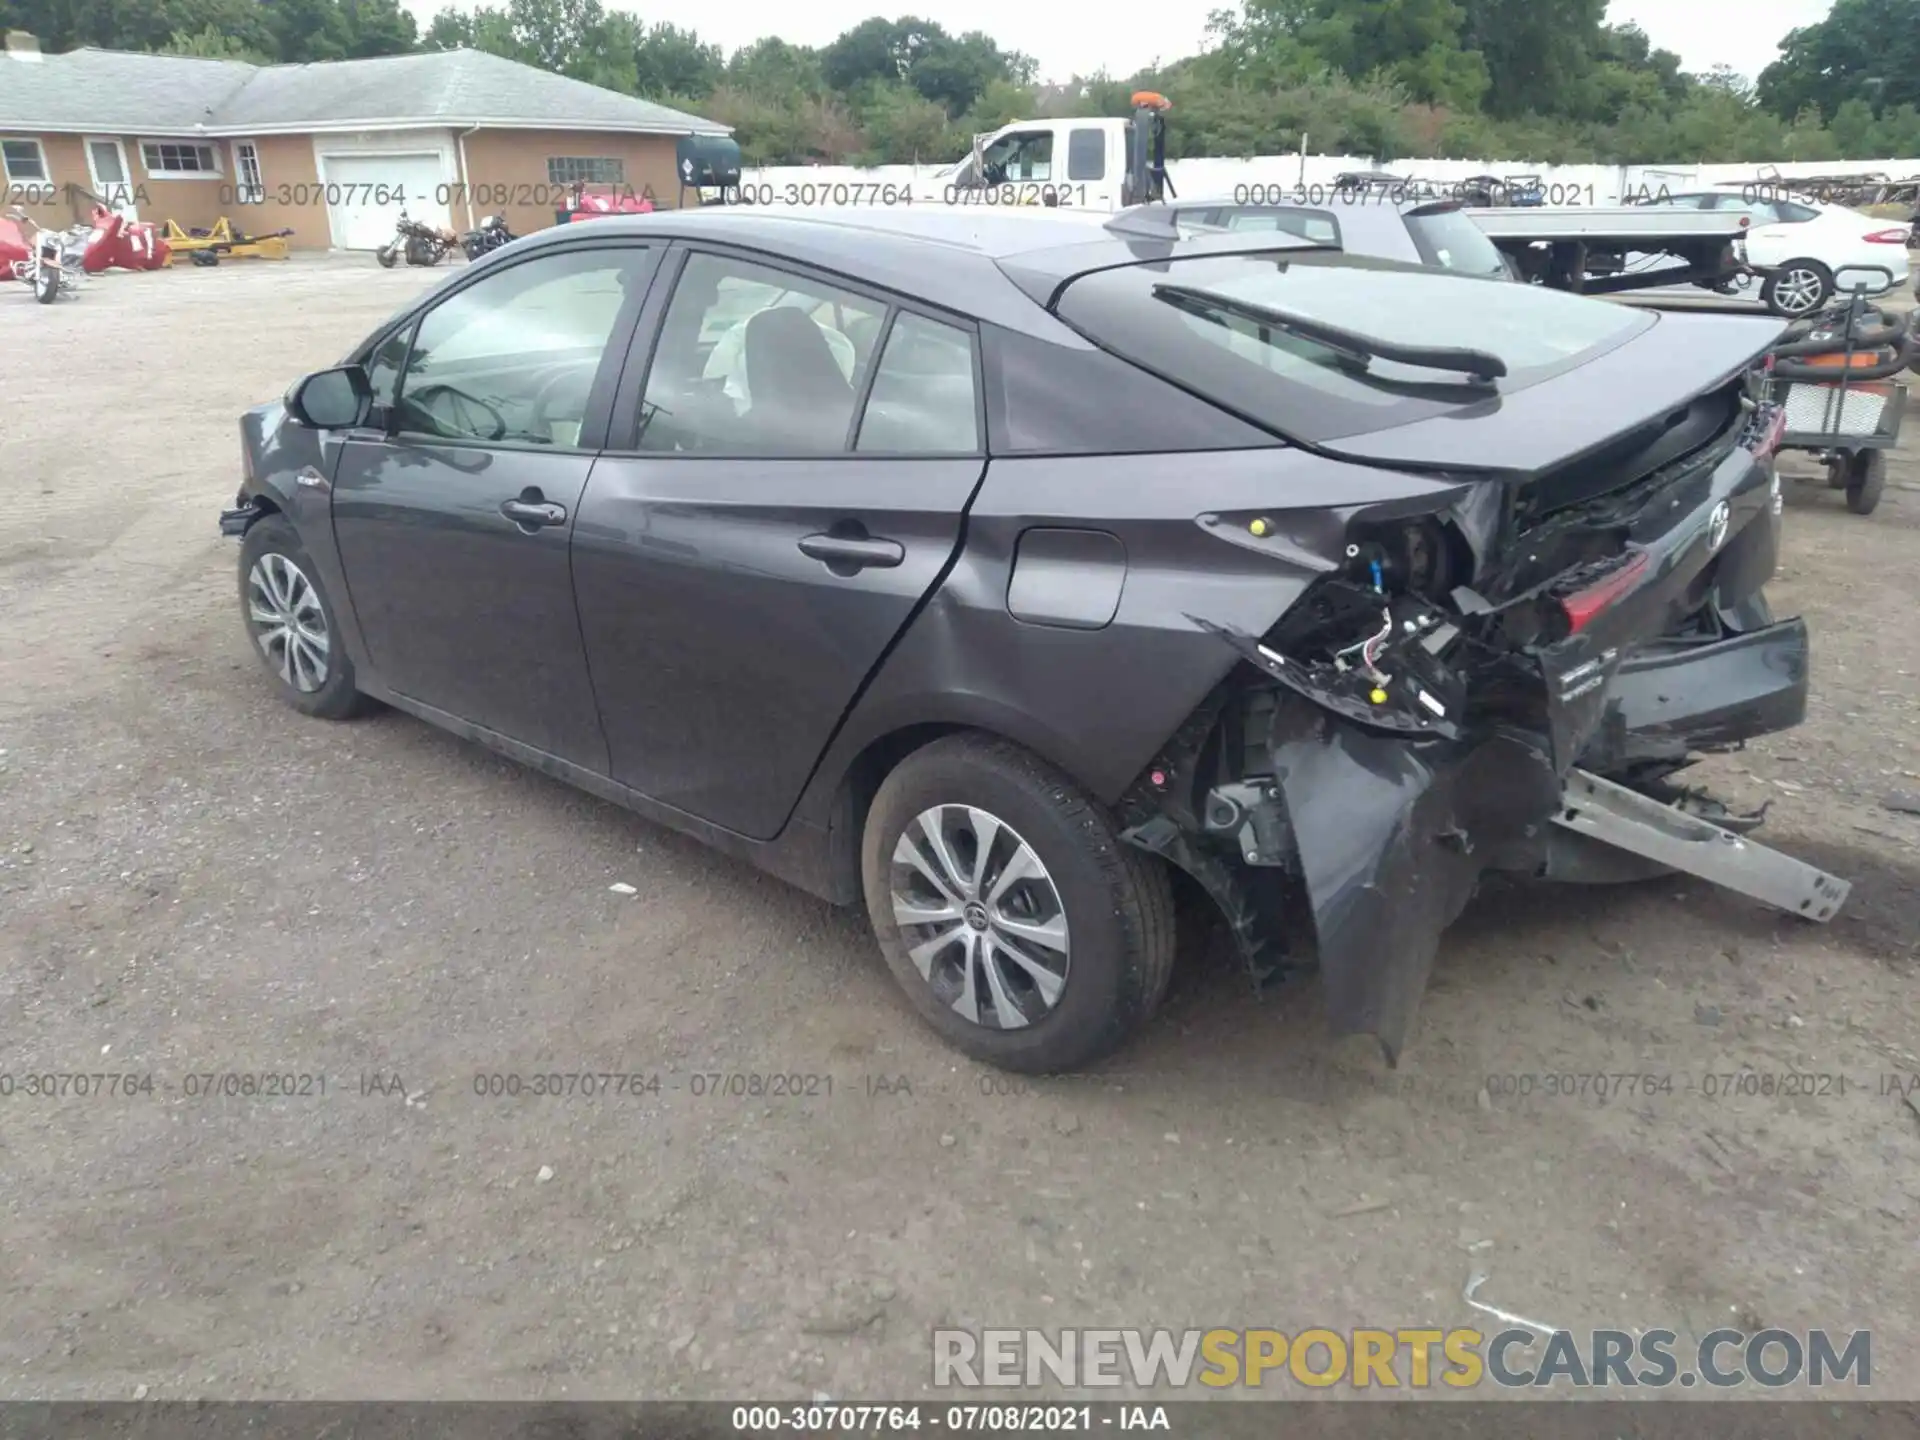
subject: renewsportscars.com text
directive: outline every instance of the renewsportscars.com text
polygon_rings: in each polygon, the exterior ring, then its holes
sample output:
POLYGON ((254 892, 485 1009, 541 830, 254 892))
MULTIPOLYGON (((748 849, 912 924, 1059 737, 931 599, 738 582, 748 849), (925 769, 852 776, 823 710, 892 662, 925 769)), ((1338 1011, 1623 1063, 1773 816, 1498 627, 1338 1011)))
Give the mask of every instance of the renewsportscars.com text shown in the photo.
POLYGON ((1488 1334, 1474 1329, 1306 1329, 1291 1335, 1275 1329, 1216 1329, 1205 1330, 1069 1329, 1054 1331, 1008 1329, 936 1330, 933 1334, 933 1384, 936 1389, 993 1389, 1030 1387, 1222 1389, 1282 1387, 1381 1389, 1475 1388, 1575 1389, 1869 1387, 1872 1379, 1870 1331, 1716 1330, 1693 1344, 1669 1329, 1536 1332, 1518 1327, 1488 1334))

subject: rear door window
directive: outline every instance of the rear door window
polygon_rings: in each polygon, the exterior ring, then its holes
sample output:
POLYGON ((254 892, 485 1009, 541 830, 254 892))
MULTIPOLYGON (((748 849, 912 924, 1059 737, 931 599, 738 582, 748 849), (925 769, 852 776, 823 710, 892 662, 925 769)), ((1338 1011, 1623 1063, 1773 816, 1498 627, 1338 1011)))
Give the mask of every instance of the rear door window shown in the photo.
POLYGON ((844 452, 864 375, 888 307, 815 278, 726 256, 698 253, 688 257, 665 316, 644 391, 642 451, 804 455, 844 452))
POLYGON ((979 451, 979 407, 972 335, 959 328, 917 315, 899 312, 889 332, 862 420, 856 446, 857 451, 896 454, 970 454, 979 451))

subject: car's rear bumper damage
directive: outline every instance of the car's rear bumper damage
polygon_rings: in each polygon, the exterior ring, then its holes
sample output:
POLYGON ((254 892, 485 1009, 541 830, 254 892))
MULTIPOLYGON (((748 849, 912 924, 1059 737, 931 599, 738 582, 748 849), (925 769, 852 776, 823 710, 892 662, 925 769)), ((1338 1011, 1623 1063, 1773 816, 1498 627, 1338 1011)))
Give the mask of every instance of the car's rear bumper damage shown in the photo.
POLYGON ((1567 506, 1514 538, 1464 491, 1437 522, 1397 517, 1386 528, 1423 535, 1346 544, 1346 560, 1262 637, 1188 617, 1233 647, 1245 662, 1158 759, 1127 802, 1128 838, 1192 872, 1221 904, 1257 979, 1284 969, 1287 899, 1298 894, 1311 914, 1330 1019, 1337 1032, 1375 1034, 1393 1062, 1405 1043, 1441 937, 1491 870, 1545 878, 1616 880, 1681 868, 1822 921, 1838 909, 1846 885, 1740 838, 1752 825, 1669 788, 1671 776, 1701 755, 1799 724, 1808 702, 1808 634, 1801 620, 1772 623, 1759 596, 1778 547, 1777 483, 1764 459, 1777 428, 1763 415, 1752 426, 1727 425, 1716 441, 1599 500, 1567 506), (1480 559, 1449 572, 1448 551, 1480 559))

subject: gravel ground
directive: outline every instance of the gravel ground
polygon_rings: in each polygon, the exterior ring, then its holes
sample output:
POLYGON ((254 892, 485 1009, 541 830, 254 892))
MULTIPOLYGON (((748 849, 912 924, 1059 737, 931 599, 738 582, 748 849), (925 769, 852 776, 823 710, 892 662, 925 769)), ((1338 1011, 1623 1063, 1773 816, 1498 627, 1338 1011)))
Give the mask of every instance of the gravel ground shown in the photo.
POLYGON ((237 412, 339 355, 430 278, 339 258, 105 277, 72 304, 0 298, 0 1071, 152 1074, 153 1094, 0 1098, 0 1396, 439 1398, 917 1396, 927 1387, 933 1325, 1453 1326, 1474 1321, 1460 1290, 1477 1267, 1495 1304, 1573 1327, 1873 1327, 1877 1392, 1920 1397, 1920 1117, 1883 1078, 1919 1073, 1920 819, 1885 802, 1919 798, 1920 466, 1903 454, 1881 512, 1863 520, 1822 486, 1793 486, 1778 609, 1816 624, 1816 693, 1808 726, 1702 768, 1732 801, 1773 801, 1766 839, 1855 881, 1848 911, 1822 929, 1680 880, 1615 891, 1503 890, 1483 896, 1448 940, 1403 1069, 1387 1073, 1368 1043, 1328 1040, 1311 980, 1257 1003, 1219 956, 1197 946, 1151 1033, 1096 1077, 1018 1084, 953 1057, 913 1021, 855 913, 840 913, 697 845, 394 713, 339 727, 283 709, 247 650, 234 605, 234 546, 213 525, 237 485, 237 412), (662 1088, 611 1098, 481 1098, 474 1076, 539 1071, 659 1074, 662 1088), (1487 1094, 1485 1076, 1666 1075, 1671 1088, 1610 1097, 1487 1094), (324 1076, 325 1095, 194 1097, 192 1076, 236 1072, 324 1076), (695 1073, 823 1076, 804 1099, 695 1095, 695 1073), (1706 1094, 1729 1072, 1835 1076, 1818 1095, 1706 1094))

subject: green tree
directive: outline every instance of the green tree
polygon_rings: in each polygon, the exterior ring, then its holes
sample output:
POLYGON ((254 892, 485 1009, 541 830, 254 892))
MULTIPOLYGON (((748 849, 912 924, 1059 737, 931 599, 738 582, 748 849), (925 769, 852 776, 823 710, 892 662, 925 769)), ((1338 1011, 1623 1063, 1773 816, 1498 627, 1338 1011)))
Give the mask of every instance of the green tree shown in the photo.
POLYGON ((928 99, 907 83, 875 86, 859 115, 866 143, 862 158, 872 164, 918 164, 952 160, 964 147, 964 142, 957 138, 946 111, 938 102, 928 99))
POLYGON ((719 46, 701 43, 696 32, 660 22, 647 29, 635 48, 633 58, 638 93, 644 95, 705 95, 713 89, 725 70, 725 58, 719 46))
POLYGON ((347 58, 358 58, 407 53, 417 48, 419 37, 414 18, 394 0, 340 0, 340 6, 348 35, 347 58))
POLYGON ((1920 103, 1920 0, 1837 0, 1824 21, 1791 32, 1783 42, 1781 58, 1762 72, 1756 88, 1761 105, 1784 118, 1798 116, 1810 105, 1831 116, 1850 98, 1867 98, 1876 114, 1889 105, 1920 103))
POLYGON ((261 6, 278 61, 290 63, 347 59, 353 37, 343 10, 336 0, 261 0, 261 6))
POLYGON ((795 46, 774 37, 767 37, 737 51, 726 62, 724 83, 769 96, 801 96, 821 93, 825 86, 820 54, 811 48, 795 46))
POLYGON ((257 65, 272 64, 272 57, 263 51, 251 49, 241 40, 218 28, 208 27, 196 33, 177 32, 162 49, 162 53, 202 58, 235 60, 257 65))
POLYGON ((1484 109, 1494 116, 1509 118, 1529 113, 1559 113, 1569 94, 1585 81, 1602 56, 1601 42, 1606 0, 1465 0, 1464 46, 1484 57, 1488 80, 1484 109))

